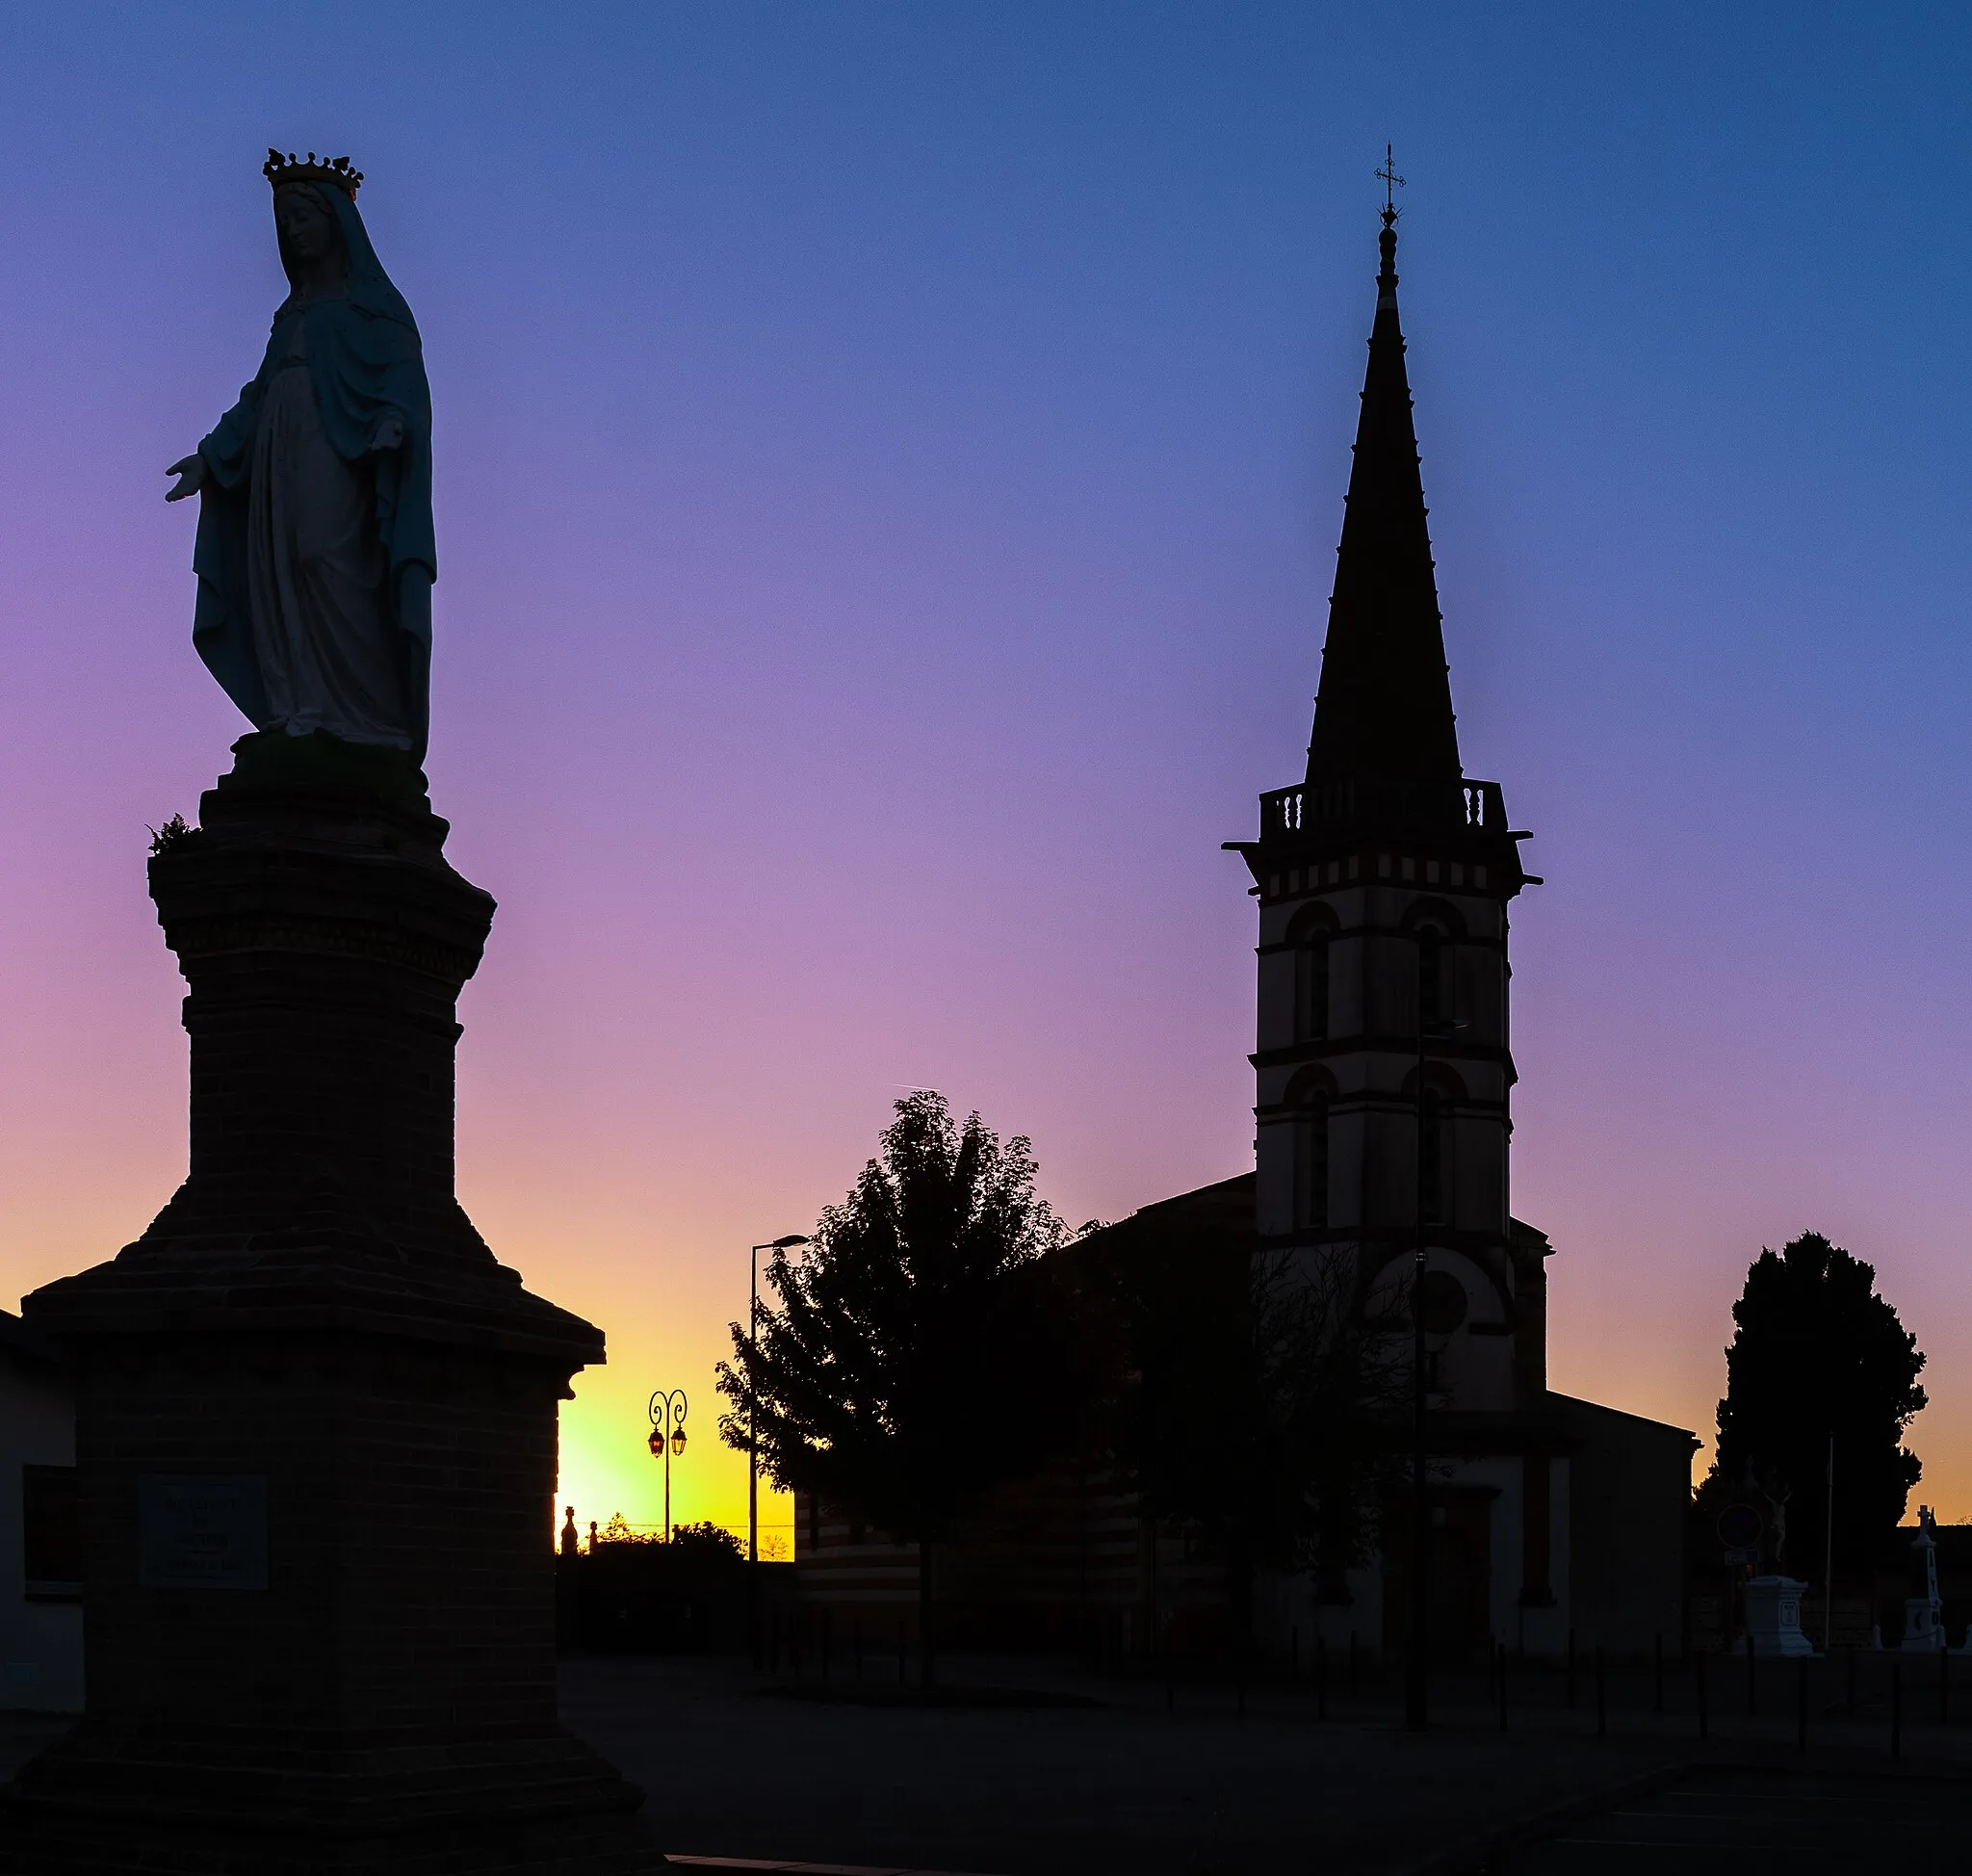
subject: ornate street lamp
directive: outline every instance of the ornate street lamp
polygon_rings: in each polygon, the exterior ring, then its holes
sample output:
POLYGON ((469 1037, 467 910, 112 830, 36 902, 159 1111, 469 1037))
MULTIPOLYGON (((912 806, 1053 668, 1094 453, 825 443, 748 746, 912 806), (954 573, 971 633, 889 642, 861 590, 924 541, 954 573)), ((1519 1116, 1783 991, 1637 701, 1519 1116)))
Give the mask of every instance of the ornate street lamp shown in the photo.
POLYGON ((687 1396, 682 1390, 660 1390, 651 1396, 647 1411, 652 1427, 647 1444, 653 1458, 662 1458, 664 1468, 664 1541, 668 1545, 671 1540, 671 1504, 670 1482, 671 1460, 674 1456, 682 1458, 687 1445, 685 1425, 688 1410, 687 1396))
MULTIPOLYGON (((755 1408, 753 1404, 753 1377, 749 1371, 748 1454, 748 1560, 750 1565, 758 1564, 758 1455, 755 1408)), ((808 1244, 811 1240, 805 1236, 790 1235, 751 1247, 748 1336, 750 1344, 758 1330, 758 1254, 760 1250, 783 1251, 808 1244)))

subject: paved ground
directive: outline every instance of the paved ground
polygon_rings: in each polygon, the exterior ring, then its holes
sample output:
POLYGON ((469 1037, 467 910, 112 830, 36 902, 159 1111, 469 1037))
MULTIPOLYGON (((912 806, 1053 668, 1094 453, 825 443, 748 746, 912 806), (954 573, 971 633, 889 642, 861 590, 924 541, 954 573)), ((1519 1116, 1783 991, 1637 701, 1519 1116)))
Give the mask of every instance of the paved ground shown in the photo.
MULTIPOLYGON (((1964 1687, 1939 1689, 1937 1664, 1877 1657, 1760 1665, 1750 1690, 1743 1663, 1708 1663, 1701 1740, 1698 1677, 1675 1664, 1611 1674, 1599 1691, 1594 1673, 1516 1669, 1509 1679, 1506 1730, 1484 1676, 1436 1681, 1433 1731, 1421 1738, 1400 1730, 1395 1687, 1366 1683, 1352 1697, 1335 1674, 1323 1722, 1310 1681, 1249 1692, 1244 1716, 1230 1686, 1180 1685, 1168 1712, 1162 1683, 1084 1673, 1061 1664, 983 1659, 948 1663, 949 1681, 1033 1688, 1088 1705, 945 1710, 828 1705, 786 1697, 739 1662, 612 1659, 564 1663, 565 1717, 650 1792, 649 1812, 667 1849, 698 1856, 1036 1876, 1096 1871, 1146 1876, 1207 1876, 1219 1871, 1395 1873, 1664 1871, 1689 1876, 1770 1866, 1769 1846, 1799 1875, 1901 1865, 1903 1851, 1959 1846, 1972 1824, 1972 1663, 1956 1666, 1964 1687)), ((871 1663, 870 1681, 895 1686, 894 1666, 871 1663)), ((831 1693, 847 1692, 840 1660, 831 1693)))
POLYGON ((1243 1718, 1231 1688, 1181 1688, 1172 1712, 1158 1684, 1080 1677, 1042 1663, 950 1663, 949 1681, 1020 1684, 1092 1699, 1096 1705, 962 1709, 834 1705, 776 1696, 742 1666, 714 1661, 598 1659, 564 1663, 565 1718, 649 1792, 647 1811, 666 1850, 700 1856, 1030 1876, 1127 1872, 1133 1876, 1212 1876, 1213 1871, 1362 1872, 1395 1870, 1537 1809, 1608 1788, 1675 1760, 1678 1748, 1660 1738, 1598 1740, 1585 1725, 1500 1733, 1482 1689, 1423 1738, 1396 1728, 1393 1704, 1369 1695, 1324 1725, 1307 1693, 1252 1693, 1243 1718))
POLYGON ((1792 1876, 1855 1876, 1855 1872, 1963 1869, 1972 1816, 1972 1786, 1959 1781, 1835 1773, 1810 1777, 1751 1769, 1703 1768, 1675 1779, 1657 1793, 1630 1799, 1562 1827, 1547 1839, 1494 1858, 1489 1866, 1505 1876, 1729 1876, 1780 1868, 1792 1876))
POLYGON ((0 1711, 0 1780, 11 1779, 18 1766, 65 1733, 72 1722, 65 1717, 33 1713, 0 1711))
MULTIPOLYGON (((1791 1875, 1962 1865, 1972 1824, 1972 1667, 1960 1663, 1965 1697, 1941 1701, 1935 1666, 1875 1657, 1808 1667, 1762 1665, 1750 1712, 1743 1668, 1707 1675, 1705 1741, 1700 1742, 1696 1679, 1667 1668, 1661 1694, 1649 1669, 1609 1678, 1599 1708, 1594 1676, 1548 1673, 1518 1670, 1510 1681, 1506 1732, 1483 1678, 1437 1684, 1433 1730, 1421 1738, 1399 1729, 1394 1687, 1332 1685, 1324 1722, 1309 1681, 1250 1691, 1243 1716, 1233 1688, 1087 1674, 1055 1662, 950 1661, 948 1682, 1001 1689, 1002 1704, 940 1707, 843 1703, 843 1694, 895 1694, 894 1665, 856 1688, 840 1660, 824 1703, 812 1674, 796 1690, 730 1660, 568 1659, 562 1666, 564 1718, 647 1789, 649 1814, 666 1849, 698 1857, 1024 1876, 1198 1876, 1261 1870, 1285 1876, 1463 1876, 1482 1870, 1522 1876, 1725 1876, 1781 1866, 1791 1875), (1051 1704, 1006 1704, 1007 1689, 1044 1694, 1051 1704), (1901 1758, 1890 1758, 1893 1711, 1901 1758), (1797 1744, 1804 1707, 1809 1746, 1797 1744)), ((0 1713, 0 1777, 62 1731, 63 1721, 0 1713)))

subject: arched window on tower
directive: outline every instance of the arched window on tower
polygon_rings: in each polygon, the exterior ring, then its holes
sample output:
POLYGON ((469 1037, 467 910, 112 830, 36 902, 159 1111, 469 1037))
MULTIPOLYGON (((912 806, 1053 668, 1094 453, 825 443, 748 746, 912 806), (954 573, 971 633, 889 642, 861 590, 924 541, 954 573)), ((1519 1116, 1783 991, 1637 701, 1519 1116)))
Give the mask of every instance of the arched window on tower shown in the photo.
POLYGON ((1466 930, 1455 910, 1440 903, 1426 903, 1415 908, 1406 922, 1405 942, 1414 948, 1416 977, 1416 1020, 1428 1036, 1435 1029, 1440 1034, 1460 1016, 1456 988, 1458 951, 1466 930))
POLYGON ((1330 947, 1335 925, 1333 914, 1320 904, 1304 907, 1289 927, 1286 942, 1292 949, 1293 979, 1292 1042, 1325 1041, 1330 1033, 1330 947))
POLYGON ((1330 933, 1323 928, 1310 933, 1295 951, 1295 1041, 1325 1040, 1329 1030, 1330 965, 1330 933))
POLYGON ((1417 953, 1419 1014, 1421 1026, 1426 1033, 1443 1022, 1446 1012, 1443 992, 1443 973, 1444 951, 1443 933, 1436 925, 1424 925, 1416 932, 1417 953))
POLYGON ((1311 1093, 1298 1107, 1293 1120, 1294 1160, 1294 1225, 1297 1230, 1324 1229, 1329 1222, 1329 1101, 1326 1093, 1311 1093))
POLYGON ((1420 1212, 1425 1223, 1450 1223, 1447 1206, 1447 1111, 1443 1095, 1438 1088, 1427 1085, 1421 1093, 1419 1114, 1421 1133, 1418 1160, 1420 1212))

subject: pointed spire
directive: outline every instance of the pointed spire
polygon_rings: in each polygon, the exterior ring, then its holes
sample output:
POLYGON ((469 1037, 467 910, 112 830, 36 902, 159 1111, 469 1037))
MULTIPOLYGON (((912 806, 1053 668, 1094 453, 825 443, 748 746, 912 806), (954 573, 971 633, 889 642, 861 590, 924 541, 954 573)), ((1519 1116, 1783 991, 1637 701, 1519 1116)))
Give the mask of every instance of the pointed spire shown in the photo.
POLYGON ((1370 779, 1453 781, 1462 775, 1397 305, 1395 208, 1388 197, 1383 219, 1378 296, 1309 758, 1309 781, 1370 779))

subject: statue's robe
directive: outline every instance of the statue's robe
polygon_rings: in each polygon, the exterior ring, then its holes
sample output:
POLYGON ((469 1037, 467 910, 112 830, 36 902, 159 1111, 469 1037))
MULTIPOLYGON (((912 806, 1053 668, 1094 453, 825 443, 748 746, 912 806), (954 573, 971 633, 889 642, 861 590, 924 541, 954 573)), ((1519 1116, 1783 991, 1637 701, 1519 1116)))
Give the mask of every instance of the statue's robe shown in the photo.
POLYGON ((422 761, 428 734, 429 583, 437 573, 431 511, 430 401, 416 321, 376 258, 352 198, 333 185, 308 185, 339 221, 350 264, 346 294, 308 300, 297 292, 277 310, 260 372, 198 449, 206 468, 194 565, 198 581, 194 644, 223 689, 257 728, 303 735, 320 728, 348 742, 393 744, 422 761), (370 448, 379 421, 394 413, 404 431, 402 446, 379 453, 370 448))

